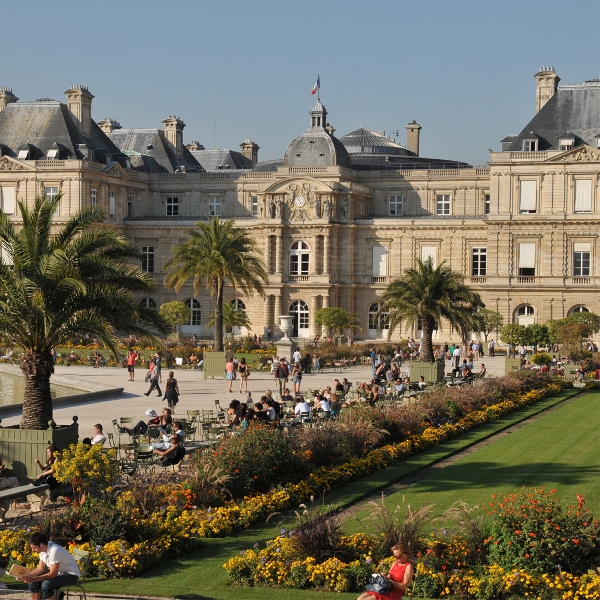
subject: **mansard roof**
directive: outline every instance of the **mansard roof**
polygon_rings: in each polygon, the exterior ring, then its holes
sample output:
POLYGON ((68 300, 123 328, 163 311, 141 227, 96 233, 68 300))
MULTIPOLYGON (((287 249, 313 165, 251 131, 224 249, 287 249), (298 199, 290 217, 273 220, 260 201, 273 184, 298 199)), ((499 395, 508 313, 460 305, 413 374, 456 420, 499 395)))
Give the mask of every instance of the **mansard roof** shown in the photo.
POLYGON ((596 145, 596 137, 600 130, 600 79, 592 79, 582 83, 559 86, 556 92, 526 126, 506 150, 513 151, 523 151, 523 140, 531 139, 531 131, 539 138, 538 150, 560 150, 560 137, 567 130, 574 136, 578 143, 583 143, 592 146, 596 145))
POLYGON ((205 149, 201 150, 191 150, 191 153, 201 166, 207 171, 230 170, 247 170, 253 168, 252 160, 246 157, 240 152, 224 149, 205 149))
POLYGON ((119 150, 96 124, 92 119, 91 126, 91 136, 83 136, 75 124, 66 105, 54 100, 46 98, 34 101, 9 103, 0 113, 0 143, 3 147, 3 154, 16 157, 20 148, 28 144, 31 150, 30 159, 44 159, 49 149, 60 149, 60 159, 82 159, 85 155, 78 146, 83 146, 92 151, 103 150, 114 157, 120 154, 119 150))
POLYGON ((386 137, 380 133, 364 128, 359 128, 341 137, 340 140, 344 145, 351 156, 359 154, 376 154, 380 153, 396 155, 414 155, 407 148, 386 137))
MULTIPOLYGON (((164 131, 157 129, 116 129, 111 132, 111 140, 125 153, 133 152, 151 157, 168 172, 174 172, 180 170, 182 166, 188 171, 200 172, 204 170, 200 164, 185 146, 182 147, 182 157, 177 157, 175 147, 165 136, 164 131)), ((138 161, 139 167, 143 169, 143 161, 138 161)))

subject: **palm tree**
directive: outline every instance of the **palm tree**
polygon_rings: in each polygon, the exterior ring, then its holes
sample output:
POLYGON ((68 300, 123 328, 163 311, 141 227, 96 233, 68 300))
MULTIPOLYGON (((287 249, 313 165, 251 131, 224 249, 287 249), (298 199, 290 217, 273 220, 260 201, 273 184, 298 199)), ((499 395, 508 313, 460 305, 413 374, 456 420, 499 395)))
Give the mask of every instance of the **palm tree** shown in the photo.
POLYGON ((166 266, 170 270, 166 279, 166 284, 172 286, 178 292, 188 279, 192 279, 194 294, 197 295, 202 285, 206 286, 215 300, 214 337, 215 350, 223 351, 223 293, 226 279, 235 289, 239 287, 246 295, 253 291, 263 294, 263 284, 268 280, 263 261, 255 248, 255 243, 244 230, 234 228, 234 220, 221 221, 217 216, 207 223, 197 222, 197 228, 189 231, 190 239, 174 249, 173 256, 166 266))
POLYGON ((419 359, 422 362, 433 362, 432 336, 434 329, 442 324, 443 319, 449 320, 452 328, 458 330, 464 338, 471 329, 477 327, 478 319, 475 311, 484 306, 479 294, 470 290, 464 283, 463 276, 447 267, 443 263, 435 268, 432 256, 424 262, 417 259, 415 267, 405 271, 403 276, 391 282, 382 297, 380 312, 384 311, 389 312, 389 338, 396 327, 401 326, 403 322, 414 323, 421 318, 422 332, 422 347, 419 359))
POLYGON ((115 330, 125 334, 152 335, 148 327, 165 330, 156 311, 140 308, 131 296, 130 292, 149 292, 154 286, 149 276, 128 260, 139 257, 139 252, 115 229, 101 225, 103 214, 94 209, 80 211, 59 227, 52 223, 60 201, 60 196, 50 200, 43 196, 35 199, 31 210, 22 201, 18 203, 23 225, 16 227, 7 215, 0 211, 0 244, 3 250, 0 265, 0 331, 15 345, 23 349, 21 367, 25 380, 25 388, 21 429, 46 429, 53 413, 50 383, 53 366, 52 349, 74 337, 89 334, 103 342, 116 357, 115 330))
MULTIPOLYGON (((251 331, 251 322, 245 310, 237 310, 233 303, 230 302, 223 305, 222 314, 222 321, 225 328, 233 330, 234 327, 242 328, 243 327, 250 331, 251 331)), ((208 328, 215 326, 215 310, 210 315, 207 324, 208 328)))

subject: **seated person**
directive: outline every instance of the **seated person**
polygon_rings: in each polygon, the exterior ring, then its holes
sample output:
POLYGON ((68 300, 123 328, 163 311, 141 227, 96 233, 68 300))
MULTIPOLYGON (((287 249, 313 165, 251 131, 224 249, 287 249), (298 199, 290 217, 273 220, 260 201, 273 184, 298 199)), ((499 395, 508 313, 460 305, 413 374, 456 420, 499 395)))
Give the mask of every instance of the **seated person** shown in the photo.
POLYGON ((299 396, 295 398, 296 405, 294 411, 295 417, 292 422, 293 425, 300 424, 302 421, 302 413, 307 413, 309 418, 311 417, 312 413, 310 406, 304 400, 303 396, 299 396))
POLYGON ((269 416, 265 410, 263 404, 260 402, 256 403, 254 408, 255 420, 260 423, 270 422, 269 416))
POLYGON ((94 425, 94 436, 91 440, 91 445, 99 444, 102 445, 106 442, 106 438, 103 434, 103 429, 102 424, 98 423, 94 425))
POLYGON ((34 532, 29 539, 29 543, 31 550, 39 555, 39 562, 36 568, 19 579, 28 584, 28 588, 34 600, 42 598, 52 600, 57 598, 57 590, 62 587, 76 584, 81 574, 80 570, 75 559, 68 550, 57 544, 48 540, 48 536, 40 532, 34 532))
POLYGON ((178 434, 172 434, 170 437, 170 447, 165 450, 158 449, 154 449, 154 454, 155 454, 161 457, 161 465, 166 467, 167 466, 175 465, 180 463, 185 455, 185 450, 180 443, 180 439, 178 434))
MULTIPOLYGON (((170 437, 171 437, 163 427, 159 427, 159 431, 162 436, 162 442, 158 442, 152 445, 156 449, 166 449, 170 447, 170 437)), ((174 421, 173 426, 174 431, 179 437, 182 444, 186 435, 182 422, 178 421, 174 421)))
POLYGON ((75 364, 77 360, 77 356, 73 350, 72 350, 68 356, 67 359, 67 363, 68 365, 75 364))
POLYGON ((98 368, 104 359, 102 355, 96 351, 91 357, 91 359, 94 363, 94 368, 98 368))
POLYGON ((321 395, 317 395, 314 397, 313 406, 316 411, 331 412, 332 409, 330 403, 321 395))
POLYGON ((262 396, 261 401, 267 406, 266 411, 268 418, 271 423, 275 422, 278 418, 279 412, 279 406, 273 398, 263 397, 262 396))
POLYGON ((335 393, 340 392, 343 394, 343 384, 336 378, 335 380, 334 378, 334 383, 333 390, 335 393))
POLYGON ((192 352, 188 359, 188 363, 193 366, 196 366, 198 362, 198 358, 195 352, 192 352))
POLYGON ((394 388, 394 392, 400 393, 404 393, 404 392, 406 389, 406 387, 403 381, 402 380, 398 380, 395 385, 394 388))
POLYGON ((171 409, 167 408, 163 408, 160 416, 153 410, 149 410, 146 414, 151 417, 147 422, 140 420, 132 429, 121 426, 118 427, 120 433, 128 433, 131 435, 145 435, 149 426, 154 426, 158 425, 164 427, 170 426, 172 422, 171 409))
POLYGON ((465 364, 462 369, 461 376, 463 381, 471 381, 472 379, 472 373, 471 368, 470 370, 466 364, 465 364))
POLYGON ((256 418, 255 409, 249 408, 245 414, 242 420, 239 430, 243 432, 247 430, 251 423, 256 422, 256 418))
POLYGON ((375 406, 375 405, 378 401, 380 398, 379 390, 379 386, 377 385, 372 385, 370 391, 367 395, 367 401, 371 406, 375 406))
POLYGON ((287 401, 292 402, 294 401, 294 396, 291 395, 290 392, 289 388, 284 388, 284 393, 280 400, 283 403, 287 401))
POLYGON ((36 464, 42 469, 42 473, 38 477, 33 483, 33 485, 48 485, 51 490, 59 486, 59 484, 54 475, 55 469, 55 465, 57 458, 56 454, 58 451, 57 446, 51 445, 46 448, 46 462, 43 466, 39 459, 36 459, 36 464))
POLYGON ((481 363, 479 373, 478 371, 477 375, 479 378, 484 378, 486 374, 486 369, 485 364, 481 363))
POLYGON ((427 384, 425 381, 423 376, 419 376, 419 380, 417 384, 420 391, 424 390, 427 386, 427 384))
POLYGON ((348 393, 352 385, 350 382, 348 382, 347 378, 343 378, 342 381, 342 388, 343 394, 345 397, 348 393))

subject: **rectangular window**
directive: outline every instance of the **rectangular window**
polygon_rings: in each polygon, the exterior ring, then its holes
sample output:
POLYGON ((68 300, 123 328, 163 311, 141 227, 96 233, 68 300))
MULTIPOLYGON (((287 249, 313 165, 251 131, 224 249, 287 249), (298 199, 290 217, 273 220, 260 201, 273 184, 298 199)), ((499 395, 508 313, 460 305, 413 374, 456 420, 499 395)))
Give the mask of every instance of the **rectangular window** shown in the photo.
POLYGON ((258 216, 258 197, 256 196, 252 196, 251 199, 251 214, 254 218, 258 216))
POLYGON ((451 215, 450 208, 450 194, 440 194, 436 196, 436 215, 451 215))
POLYGON ((146 272, 150 273, 154 273, 154 246, 141 246, 141 253, 142 254, 141 261, 141 269, 146 272))
POLYGON ((404 200, 403 196, 399 195, 389 195, 389 216, 403 216, 403 208, 404 200))
POLYGON ((424 264, 430 257, 431 259, 432 257, 434 268, 436 264, 437 254, 437 246, 421 246, 421 260, 424 264))
POLYGON ((524 143, 523 149, 527 152, 531 151, 532 152, 537 151, 537 140, 525 140, 524 143))
POLYGON ((179 201, 178 197, 166 197, 166 217, 177 217, 179 214, 179 201))
POLYGON ((0 189, 0 196, 1 208, 3 213, 9 215, 14 215, 16 206, 15 197, 15 188, 13 187, 2 186, 0 189))
POLYGON ((484 194, 484 214, 490 214, 491 204, 491 198, 490 194, 484 194))
POLYGON ((520 182, 520 213, 536 213, 537 182, 532 180, 524 180, 520 182))
POLYGON ((97 189, 91 189, 91 193, 90 200, 92 208, 97 208, 97 189))
POLYGON ((129 217, 133 217, 134 215, 134 196, 132 195, 128 195, 127 198, 127 216, 129 217))
POLYGON ((591 260, 590 243, 574 243, 573 268, 573 276, 578 277, 590 277, 590 264, 591 260))
POLYGON ((49 200, 53 200, 57 197, 58 193, 58 187, 45 187, 44 189, 44 193, 47 199, 49 200))
POLYGON ((372 258, 373 262, 372 267, 372 275, 375 277, 383 277, 387 276, 387 248, 380 246, 373 246, 372 251, 372 258))
POLYGON ((114 192, 110 192, 109 201, 109 219, 111 220, 115 220, 116 216, 116 192, 112 191, 114 192))
POLYGON ((222 205, 220 196, 213 196, 209 198, 209 216, 221 216, 222 212, 222 205))
POLYGON ((536 248, 536 243, 519 243, 519 250, 518 275, 526 277, 535 276, 536 248))
POLYGON ((487 248, 472 248, 472 276, 486 276, 487 272, 487 248))
POLYGON ((574 212, 592 212, 592 180, 578 180, 575 181, 575 203, 574 212))

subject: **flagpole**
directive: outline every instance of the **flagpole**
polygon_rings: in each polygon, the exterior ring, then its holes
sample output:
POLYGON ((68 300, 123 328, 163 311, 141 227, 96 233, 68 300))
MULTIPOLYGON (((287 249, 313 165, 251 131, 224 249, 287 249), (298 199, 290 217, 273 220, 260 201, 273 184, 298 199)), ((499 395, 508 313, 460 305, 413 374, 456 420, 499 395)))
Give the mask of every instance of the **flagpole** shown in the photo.
POLYGON ((317 96, 317 100, 320 101, 320 74, 318 75, 317 96))

